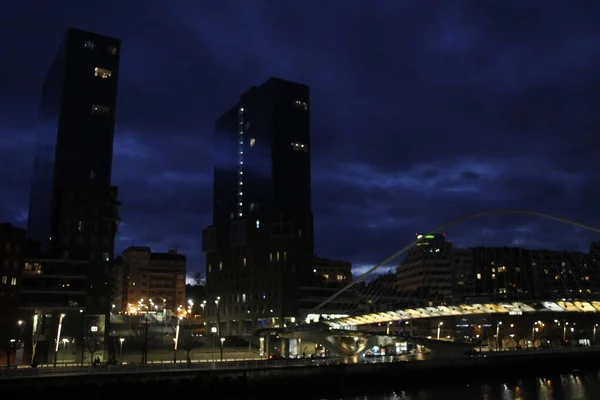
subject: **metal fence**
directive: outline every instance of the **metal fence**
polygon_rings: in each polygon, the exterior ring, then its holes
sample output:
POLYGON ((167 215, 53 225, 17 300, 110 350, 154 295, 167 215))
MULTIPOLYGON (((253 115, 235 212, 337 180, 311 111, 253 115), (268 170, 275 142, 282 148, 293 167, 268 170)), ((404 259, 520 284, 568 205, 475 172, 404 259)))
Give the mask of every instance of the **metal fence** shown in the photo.
POLYGON ((258 360, 208 362, 176 363, 126 364, 91 366, 69 366, 37 368, 18 368, 0 371, 0 379, 13 379, 43 376, 49 376, 119 374, 128 374, 147 373, 165 371, 183 371, 224 370, 249 369, 284 368, 302 367, 311 366, 318 366, 331 363, 338 363, 333 359, 318 359, 262 360, 258 360))

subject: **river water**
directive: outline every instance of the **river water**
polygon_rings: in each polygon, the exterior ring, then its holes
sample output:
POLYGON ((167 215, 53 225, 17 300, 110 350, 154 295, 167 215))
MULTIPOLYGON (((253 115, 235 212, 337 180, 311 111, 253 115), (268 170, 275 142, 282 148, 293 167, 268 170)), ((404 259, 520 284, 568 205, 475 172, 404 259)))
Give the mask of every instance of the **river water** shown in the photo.
POLYGON ((600 400, 600 370, 593 372, 576 372, 569 374, 548 376, 511 381, 500 381, 484 383, 459 383, 449 386, 432 387, 420 390, 397 391, 385 394, 377 394, 359 395, 341 398, 327 398, 327 400, 464 400, 600 400))

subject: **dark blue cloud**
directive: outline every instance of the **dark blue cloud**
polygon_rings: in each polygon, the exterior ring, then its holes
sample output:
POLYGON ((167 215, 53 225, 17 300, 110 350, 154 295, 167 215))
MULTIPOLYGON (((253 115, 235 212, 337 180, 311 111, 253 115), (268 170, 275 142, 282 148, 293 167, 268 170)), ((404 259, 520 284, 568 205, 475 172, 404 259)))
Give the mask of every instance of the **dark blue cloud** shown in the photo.
MULTIPOLYGON (((502 1, 433 1, 329 2, 309 0, 303 2, 243 1, 198 2, 114 1, 92 3, 64 0, 60 9, 49 3, 31 0, 21 2, 0 19, 1 43, 0 94, 0 203, 1 219, 23 225, 26 215, 40 87, 65 27, 69 25, 123 38, 123 52, 113 176, 124 205, 118 247, 144 243, 162 251, 173 244, 189 255, 191 269, 202 268, 201 229, 210 222, 212 202, 212 133, 214 120, 236 102, 241 92, 273 75, 299 81, 311 86, 314 204, 319 254, 352 260, 358 267, 375 264, 411 240, 413 235, 460 215, 495 208, 530 208, 600 225, 597 205, 600 199, 599 157, 600 101, 600 5, 592 2, 502 1)), ((448 237, 460 245, 516 245, 556 248, 586 248, 593 236, 566 226, 523 216, 486 217, 448 230, 448 237)))

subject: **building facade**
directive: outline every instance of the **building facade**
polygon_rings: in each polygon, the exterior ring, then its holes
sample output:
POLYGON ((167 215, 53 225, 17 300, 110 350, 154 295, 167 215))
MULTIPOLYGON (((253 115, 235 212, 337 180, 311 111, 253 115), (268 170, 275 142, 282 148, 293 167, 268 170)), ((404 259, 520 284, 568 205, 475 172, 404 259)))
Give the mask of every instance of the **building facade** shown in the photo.
POLYGON ((454 259, 452 252, 453 248, 451 243, 447 241, 445 234, 426 235, 422 234, 416 234, 417 245, 410 250, 405 260, 397 267, 395 284, 397 292, 408 297, 417 298, 429 298, 446 299, 452 296, 452 263, 454 259))
POLYGON ((324 286, 341 288, 352 282, 352 264, 350 261, 332 260, 319 257, 315 257, 313 273, 317 275, 323 286, 324 286))
MULTIPOLYGON (((82 261, 89 265, 84 314, 106 321, 111 309, 111 295, 114 276, 113 263, 114 242, 117 226, 120 221, 116 187, 111 185, 114 130, 119 70, 120 40, 71 28, 67 32, 44 82, 41 104, 41 120, 39 129, 29 209, 27 235, 40 242, 45 258, 82 261)), ((95 332, 104 330, 99 328, 95 332)))
POLYGON ((566 297, 588 297, 597 293, 600 286, 600 260, 595 252, 597 247, 593 244, 589 253, 566 251, 538 250, 513 247, 490 247, 456 248, 441 235, 431 235, 429 240, 425 235, 396 270, 396 290, 399 295, 414 299, 438 300, 448 302, 481 301, 495 300, 500 301, 539 300, 566 297))
POLYGON ((117 311, 132 314, 148 312, 157 312, 182 313, 187 309, 186 298, 186 276, 187 268, 185 255, 178 254, 176 250, 171 250, 165 253, 154 252, 148 247, 130 247, 124 250, 122 257, 118 260, 116 268, 117 274, 117 284, 118 292, 115 304, 117 311))
MULTIPOLYGON (((103 332, 106 317, 102 314, 98 315, 85 312, 88 299, 90 262, 83 260, 48 258, 26 258, 24 264, 20 308, 25 323, 24 332, 25 353, 23 359, 25 363, 37 362, 43 364, 56 362, 81 362, 87 354, 86 342, 92 326, 100 326, 103 332)), ((93 333, 99 334, 98 330, 93 333)))
POLYGON ((309 89, 305 85, 272 78, 258 87, 253 87, 241 96, 239 101, 216 122, 213 218, 213 224, 203 231, 203 250, 207 256, 207 319, 218 326, 218 331, 234 334, 250 331, 256 325, 283 325, 298 313, 298 286, 313 281, 314 249, 311 189, 309 89))
MULTIPOLYGON (((329 316, 334 315, 339 315, 346 312, 347 306, 342 299, 334 300, 327 303, 324 307, 319 310, 319 315, 310 313, 318 306, 326 301, 341 289, 352 282, 352 263, 349 261, 333 260, 315 256, 313 271, 314 278, 310 284, 306 286, 302 286, 298 287, 299 308, 298 316, 306 321, 317 321, 322 314, 329 316)), ((355 288, 351 288, 351 293, 355 292, 360 286, 356 286, 355 288)))
POLYGON ((18 310, 20 290, 22 281, 23 261, 26 250, 26 244, 25 231, 5 222, 0 225, 0 310, 3 310, 0 314, 0 365, 7 363, 7 350, 11 355, 15 354, 20 341, 22 340, 20 333, 22 325, 18 310))

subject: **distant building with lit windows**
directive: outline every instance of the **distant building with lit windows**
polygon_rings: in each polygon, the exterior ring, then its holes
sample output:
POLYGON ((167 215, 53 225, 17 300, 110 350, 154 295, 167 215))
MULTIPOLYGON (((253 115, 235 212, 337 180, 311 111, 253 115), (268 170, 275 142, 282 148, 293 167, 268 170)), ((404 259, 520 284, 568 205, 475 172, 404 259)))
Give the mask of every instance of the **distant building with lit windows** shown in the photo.
MULTIPOLYGON (((40 242, 44 259, 59 259, 69 261, 80 261, 88 265, 85 307, 81 313, 87 319, 108 324, 114 276, 113 263, 114 242, 118 224, 120 220, 117 188, 112 185, 112 160, 121 44, 119 39, 71 28, 67 31, 44 82, 41 99, 40 119, 29 208, 27 236, 40 242)), ((69 330, 69 323, 78 326, 79 344, 88 332, 81 329, 88 324, 79 322, 65 313, 45 304, 42 296, 40 306, 30 308, 44 314, 50 330, 56 331, 61 315, 65 315, 62 328, 69 330)), ((103 326, 93 325, 95 334, 109 331, 103 326)))
POLYGON ((324 258, 315 257, 314 269, 313 272, 321 282, 315 282, 317 283, 321 283, 322 286, 337 287, 343 287, 352 282, 352 263, 348 261, 332 260, 324 258))
POLYGON ((449 304, 467 301, 511 301, 561 298, 572 294, 589 296, 598 295, 597 291, 600 286, 600 263, 598 245, 593 243, 589 253, 538 249, 527 249, 519 247, 483 247, 461 248, 454 247, 442 233, 434 235, 417 235, 418 244, 411 249, 405 259, 396 269, 395 290, 406 298, 443 301, 449 304))
POLYGON ((207 320, 215 325, 220 321, 219 331, 225 334, 238 334, 248 332, 255 326, 282 326, 296 317, 298 312, 298 286, 314 281, 313 221, 311 197, 310 125, 309 88, 305 85, 275 78, 271 78, 258 87, 254 87, 245 92, 234 106, 215 122, 215 151, 213 221, 203 232, 203 250, 207 256, 207 320))
POLYGON ((401 293, 414 297, 433 298, 439 298, 443 299, 452 295, 451 272, 451 263, 452 257, 451 253, 453 248, 451 243, 446 241, 445 234, 437 234, 431 235, 417 234, 416 238, 418 242, 416 246, 410 250, 405 260, 397 267, 396 274, 396 290, 401 293))
POLYGON ((125 249, 122 256, 116 260, 116 278, 117 296, 114 302, 116 311, 134 314, 149 312, 161 312, 176 313, 179 307, 185 312, 186 304, 186 256, 178 253, 174 248, 165 253, 154 252, 148 247, 133 246, 125 249))

